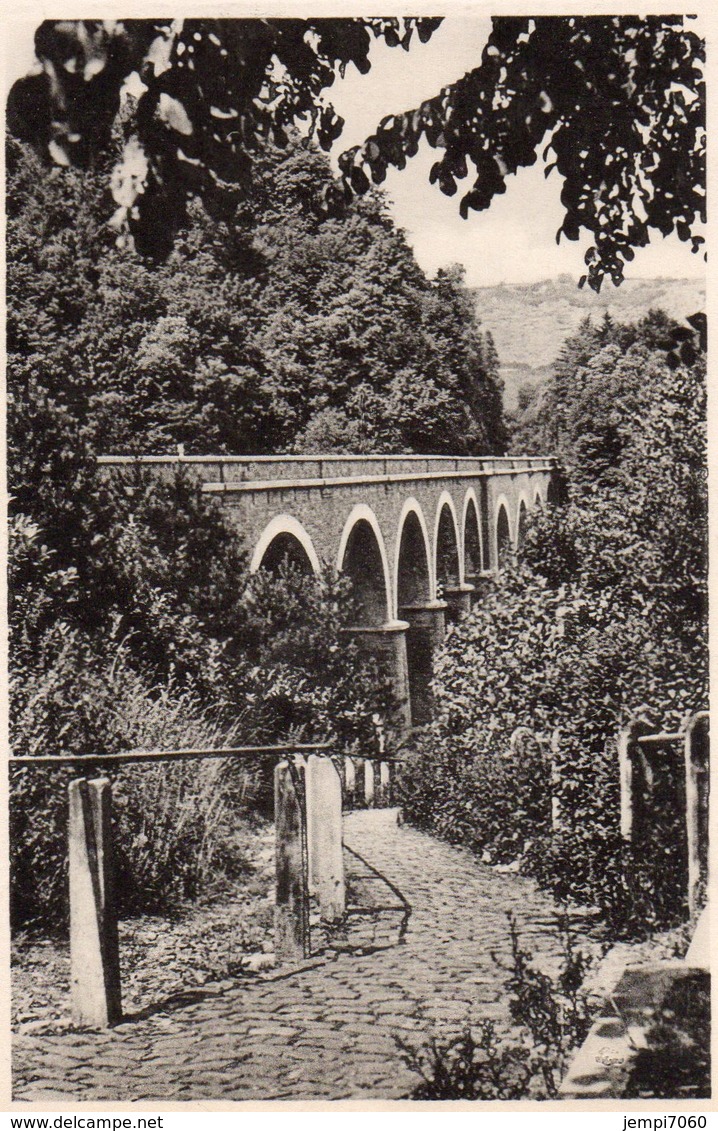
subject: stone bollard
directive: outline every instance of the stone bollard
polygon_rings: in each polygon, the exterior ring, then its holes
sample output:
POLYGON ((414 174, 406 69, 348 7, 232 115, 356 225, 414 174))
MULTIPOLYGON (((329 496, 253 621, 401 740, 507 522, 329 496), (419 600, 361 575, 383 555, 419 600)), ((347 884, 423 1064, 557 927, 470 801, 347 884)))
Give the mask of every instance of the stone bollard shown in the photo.
POLYGON ((344 800, 345 808, 352 808, 355 803, 356 781, 356 771, 353 759, 345 755, 344 762, 344 800))
POLYGON ((343 916, 345 909, 345 886, 343 857, 341 780, 338 771, 330 758, 311 754, 307 760, 305 776, 306 799, 309 890, 318 897, 321 919, 328 921, 335 921, 343 916))
POLYGON ((389 763, 385 762, 381 762, 379 766, 381 804, 386 807, 391 806, 391 776, 389 763))
POLYGON ((368 759, 364 759, 364 797, 367 809, 374 807, 375 789, 375 763, 368 759))
POLYGON ((117 914, 114 891, 111 828, 111 787, 108 779, 76 779, 69 784, 69 867, 71 990, 73 1024, 106 1029, 122 1020, 117 914))
POLYGON ((310 950, 306 828, 304 808, 304 766, 293 767, 286 761, 275 766, 274 777, 276 860, 275 933, 275 952, 279 961, 296 961, 309 956, 310 950))
POLYGON ((686 728, 684 743, 686 826, 688 885, 688 912, 691 917, 697 912, 704 901, 708 884, 709 788, 709 734, 707 713, 701 712, 691 718, 686 728))

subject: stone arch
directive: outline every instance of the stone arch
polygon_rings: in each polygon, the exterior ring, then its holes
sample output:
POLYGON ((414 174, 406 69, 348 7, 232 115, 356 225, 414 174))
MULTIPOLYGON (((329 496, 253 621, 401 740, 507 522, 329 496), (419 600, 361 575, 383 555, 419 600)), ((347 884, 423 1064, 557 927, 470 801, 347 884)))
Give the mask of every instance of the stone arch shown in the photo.
POLYGON ((480 575, 483 568, 483 549, 480 519, 480 510, 474 489, 469 487, 464 498, 462 529, 462 545, 463 575, 466 582, 471 582, 480 575))
POLYGON ((401 616, 401 607, 431 601, 435 590, 431 567, 430 545, 427 526, 421 507, 413 497, 404 503, 399 521, 395 553, 395 587, 397 616, 401 616))
POLYGON ((406 640, 406 652, 410 717, 412 725, 420 727, 431 720, 433 706, 431 688, 433 673, 433 651, 444 632, 444 604, 431 599, 433 588, 428 534, 421 509, 415 500, 409 500, 404 506, 398 529, 396 553, 396 582, 397 616, 407 623, 406 640))
POLYGON ((525 539, 529 510, 526 498, 522 492, 519 498, 516 527, 516 549, 520 550, 523 545, 525 539))
POLYGON ((543 498, 541 488, 538 484, 535 491, 534 500, 534 510, 541 511, 544 507, 543 498))
POLYGON ((499 569, 505 564, 513 549, 512 543, 508 504, 504 496, 501 496, 497 503, 495 531, 496 563, 499 569))
POLYGON ((344 526, 337 556, 337 569, 351 578, 358 608, 359 626, 365 627, 380 626, 392 619, 388 559, 380 527, 373 511, 363 503, 353 508, 344 526))
POLYGON ((250 564, 250 572, 256 572, 260 567, 275 568, 283 560, 288 558, 309 572, 320 573, 321 565, 309 535, 299 521, 289 514, 281 514, 272 519, 265 528, 256 545, 250 564))
POLYGON ((449 493, 444 491, 438 500, 434 529, 434 566, 437 591, 440 584, 445 588, 459 588, 463 579, 463 572, 460 559, 459 527, 454 503, 449 493))

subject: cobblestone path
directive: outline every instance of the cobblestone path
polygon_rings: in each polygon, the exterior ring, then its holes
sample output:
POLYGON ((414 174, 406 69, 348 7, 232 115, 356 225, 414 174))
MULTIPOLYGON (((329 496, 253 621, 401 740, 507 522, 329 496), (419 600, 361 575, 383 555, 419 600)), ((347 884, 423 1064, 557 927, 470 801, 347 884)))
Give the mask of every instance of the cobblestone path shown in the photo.
POLYGON ((508 1023, 502 984, 505 976, 492 957, 509 958, 506 911, 516 913, 523 939, 538 956, 556 956, 552 901, 529 880, 483 866, 471 854, 396 823, 396 810, 374 810, 348 814, 345 827, 351 901, 346 930, 327 944, 322 954, 299 969, 275 972, 271 977, 238 980, 229 988, 194 995, 194 999, 127 1022, 108 1032, 17 1036, 13 1048, 15 1100, 41 1101, 398 1099, 409 1095, 417 1078, 403 1065, 395 1037, 417 1042, 428 1032, 462 1028, 463 1022, 490 1017, 508 1023))

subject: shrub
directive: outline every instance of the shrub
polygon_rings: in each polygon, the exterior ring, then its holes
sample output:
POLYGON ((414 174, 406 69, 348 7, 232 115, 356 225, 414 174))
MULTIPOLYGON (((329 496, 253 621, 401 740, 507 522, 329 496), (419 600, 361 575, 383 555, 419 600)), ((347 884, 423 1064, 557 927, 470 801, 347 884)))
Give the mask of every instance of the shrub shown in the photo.
POLYGON ((645 1036, 645 1047, 638 1050, 626 1088, 625 1098, 655 1098, 675 1099, 711 1098, 711 1045, 710 976, 707 971, 690 970, 673 985, 645 1036))
MULTIPOLYGON (((10 737, 14 754, 41 758, 48 754, 107 754, 135 748, 168 749, 281 742, 287 740, 329 740, 339 751, 374 748, 378 725, 391 712, 391 695, 377 663, 362 655, 343 630, 354 617, 346 581, 327 569, 318 580, 284 563, 275 574, 265 571, 249 576, 241 544, 222 516, 182 474, 160 485, 136 472, 97 491, 87 507, 86 557, 79 567, 60 565, 63 554, 48 547, 37 523, 20 514, 12 522, 11 573, 10 737)), ((134 768, 114 774, 123 911, 153 910, 206 889, 211 874, 230 874, 236 867, 231 822, 250 805, 271 809, 273 764, 265 759, 248 768, 216 763, 134 768)), ((12 923, 59 924, 65 917, 66 792, 76 768, 60 772, 40 767, 12 770, 12 923)))
POLYGON ((514 916, 508 914, 512 959, 506 986, 511 1017, 518 1028, 510 1037, 499 1038, 494 1021, 483 1021, 475 1032, 468 1025, 459 1036, 442 1040, 432 1037, 420 1047, 398 1040, 405 1063, 422 1078, 412 1093, 412 1099, 554 1099, 573 1052, 585 1037, 590 1026, 590 1002, 582 987, 590 962, 582 952, 575 950, 566 919, 560 916, 557 922, 562 960, 558 974, 554 978, 535 967, 531 953, 522 946, 514 916))

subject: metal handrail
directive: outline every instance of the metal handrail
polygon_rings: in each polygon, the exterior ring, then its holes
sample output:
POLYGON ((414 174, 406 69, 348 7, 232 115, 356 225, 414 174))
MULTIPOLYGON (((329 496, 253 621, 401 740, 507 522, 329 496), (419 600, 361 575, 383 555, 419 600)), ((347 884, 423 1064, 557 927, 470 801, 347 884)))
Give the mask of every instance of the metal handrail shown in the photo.
POLYGON ((687 732, 691 726, 701 719, 709 717, 709 711, 702 709, 688 716, 679 730, 674 732, 662 732, 637 736, 635 740, 638 745, 657 745, 665 743, 683 741, 685 740, 687 732))
POLYGON ((293 753, 314 753, 332 749, 332 744, 325 742, 320 743, 302 743, 261 746, 232 747, 208 749, 198 748, 163 751, 132 751, 113 754, 85 754, 65 755, 11 756, 7 765, 31 765, 39 768, 44 765, 93 765, 97 763, 136 763, 166 760, 182 760, 187 759, 272 756, 293 753))

